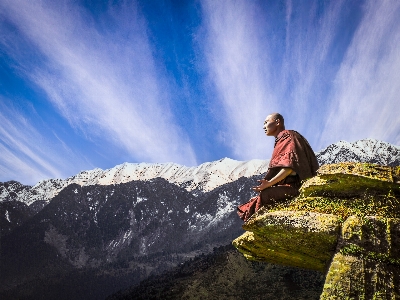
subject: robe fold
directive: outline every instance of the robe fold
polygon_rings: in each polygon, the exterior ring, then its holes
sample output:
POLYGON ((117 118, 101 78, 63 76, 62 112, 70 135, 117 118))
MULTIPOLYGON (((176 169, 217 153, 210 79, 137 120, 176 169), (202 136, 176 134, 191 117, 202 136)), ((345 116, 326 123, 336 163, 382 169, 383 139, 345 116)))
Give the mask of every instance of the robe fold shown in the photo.
POLYGON ((279 201, 286 200, 297 196, 302 181, 308 178, 315 176, 319 166, 315 155, 307 140, 303 136, 297 132, 292 130, 284 130, 276 136, 274 148, 267 173, 264 178, 268 180, 272 179, 282 168, 291 168, 297 175, 290 175, 273 186, 265 189, 257 196, 252 198, 247 202, 237 207, 238 216, 243 220, 246 221, 259 209, 263 206, 269 205, 279 201))

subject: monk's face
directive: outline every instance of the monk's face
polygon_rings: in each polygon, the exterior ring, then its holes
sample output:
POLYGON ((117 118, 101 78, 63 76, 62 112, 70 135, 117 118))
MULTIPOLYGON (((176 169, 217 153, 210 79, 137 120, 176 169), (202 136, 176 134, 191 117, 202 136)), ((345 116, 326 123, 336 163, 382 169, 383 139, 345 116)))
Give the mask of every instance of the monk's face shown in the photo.
POLYGON ((269 136, 276 136, 279 130, 279 120, 274 120, 270 115, 265 119, 263 128, 266 135, 269 136))

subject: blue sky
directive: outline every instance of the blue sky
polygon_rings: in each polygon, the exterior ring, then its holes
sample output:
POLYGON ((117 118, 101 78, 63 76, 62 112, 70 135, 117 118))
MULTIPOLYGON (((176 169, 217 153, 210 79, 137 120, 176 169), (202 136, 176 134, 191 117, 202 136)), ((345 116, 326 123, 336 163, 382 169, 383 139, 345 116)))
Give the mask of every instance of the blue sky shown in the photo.
POLYGON ((307 138, 316 152, 340 140, 352 142, 364 138, 372 138, 400 145, 399 97, 400 93, 400 1, 310 1, 214 1, 45 1, 1 0, 0 7, 0 181, 17 180, 25 184, 33 184, 43 179, 69 177, 81 171, 96 168, 108 169, 124 162, 172 162, 192 166, 226 157, 239 160, 268 159, 272 153, 273 139, 265 136, 261 126, 267 114, 277 111, 284 115, 287 129, 295 129, 307 138))

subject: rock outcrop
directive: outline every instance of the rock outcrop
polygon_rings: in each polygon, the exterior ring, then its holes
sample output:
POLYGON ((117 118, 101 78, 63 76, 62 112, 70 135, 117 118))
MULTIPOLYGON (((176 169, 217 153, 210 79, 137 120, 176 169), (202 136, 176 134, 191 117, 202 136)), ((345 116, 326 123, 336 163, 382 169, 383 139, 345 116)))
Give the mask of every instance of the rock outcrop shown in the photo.
POLYGON ((233 241, 233 245, 249 259, 322 271, 327 275, 321 299, 400 299, 400 167, 391 167, 365 163, 341 163, 321 166, 316 176, 303 183, 300 196, 288 202, 272 207, 262 208, 242 226, 247 232, 233 241))

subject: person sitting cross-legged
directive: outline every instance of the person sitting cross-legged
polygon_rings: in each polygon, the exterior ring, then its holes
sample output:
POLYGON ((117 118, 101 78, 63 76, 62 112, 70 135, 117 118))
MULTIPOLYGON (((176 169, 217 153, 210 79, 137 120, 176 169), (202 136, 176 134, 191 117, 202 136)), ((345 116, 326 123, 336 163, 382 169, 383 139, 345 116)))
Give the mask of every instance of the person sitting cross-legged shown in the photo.
POLYGON ((286 130, 284 124, 284 119, 282 115, 278 113, 272 113, 265 120, 263 128, 267 136, 275 136, 275 142, 274 148, 267 172, 263 180, 259 180, 259 186, 253 187, 253 190, 259 192, 259 197, 253 197, 247 202, 238 206, 237 211, 239 216, 242 220, 246 221, 258 210, 263 206, 267 206, 279 202, 298 196, 302 180, 315 176, 319 166, 314 152, 306 139, 300 134, 293 130, 286 130))

